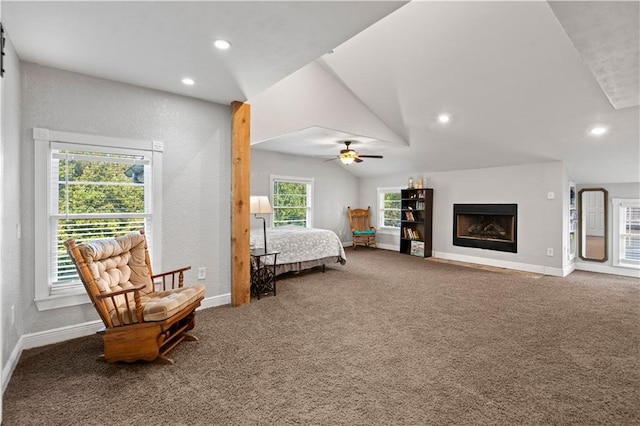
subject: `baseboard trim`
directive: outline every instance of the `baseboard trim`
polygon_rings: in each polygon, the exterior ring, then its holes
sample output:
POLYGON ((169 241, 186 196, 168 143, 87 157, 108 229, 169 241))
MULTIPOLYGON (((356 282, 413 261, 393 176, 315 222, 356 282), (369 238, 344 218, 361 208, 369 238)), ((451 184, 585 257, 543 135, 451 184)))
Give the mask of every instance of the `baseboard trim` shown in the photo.
POLYGON ((563 277, 564 272, 562 268, 555 268, 537 265, 494 259, 464 255, 442 252, 434 252, 434 257, 444 259, 478 264, 502 268, 522 271, 553 276, 563 277))
POLYGON ((596 263, 591 264, 591 263, 576 262, 575 270, 577 270, 600 273, 623 276, 635 278, 640 278, 640 270, 635 269, 623 268, 616 267, 609 265, 604 265, 596 263))
POLYGON ((94 334, 103 327, 102 321, 97 320, 79 324, 33 333, 26 334, 22 336, 24 341, 23 348, 25 350, 48 345, 94 334))
POLYGON ((225 293, 227 294, 223 294, 205 298, 201 304, 201 306, 196 310, 200 310, 224 305, 231 303, 231 297, 230 293, 225 293))
MULTIPOLYGON (((98 332, 103 326, 102 320, 98 320, 34 333, 21 335, 2 370, 2 392, 4 392, 15 369, 22 353, 25 350, 62 342, 76 338, 92 335, 98 332)), ((198 310, 219 306, 231 303, 230 293, 205 298, 198 310)))
POLYGON ((16 367, 22 352, 23 348, 24 340, 22 336, 18 340, 18 341, 11 353, 2 371, 2 395, 7 387, 13 373, 16 367))
POLYGON ((571 273, 576 269, 576 265, 577 264, 573 263, 563 269, 563 275, 561 276, 565 277, 569 275, 571 273))

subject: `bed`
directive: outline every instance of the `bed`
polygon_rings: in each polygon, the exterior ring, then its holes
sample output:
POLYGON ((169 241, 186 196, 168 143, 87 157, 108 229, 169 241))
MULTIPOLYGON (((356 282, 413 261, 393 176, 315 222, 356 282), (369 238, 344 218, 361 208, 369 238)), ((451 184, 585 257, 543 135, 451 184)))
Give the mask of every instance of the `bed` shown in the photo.
MULTIPOLYGON (((276 276, 288 272, 297 272, 319 266, 330 264, 340 263, 342 265, 346 264, 346 256, 342 243, 334 231, 289 225, 275 228, 267 228, 267 247, 269 251, 279 251, 276 266, 276 276)), ((250 242, 253 248, 264 248, 263 229, 252 229, 250 242)))

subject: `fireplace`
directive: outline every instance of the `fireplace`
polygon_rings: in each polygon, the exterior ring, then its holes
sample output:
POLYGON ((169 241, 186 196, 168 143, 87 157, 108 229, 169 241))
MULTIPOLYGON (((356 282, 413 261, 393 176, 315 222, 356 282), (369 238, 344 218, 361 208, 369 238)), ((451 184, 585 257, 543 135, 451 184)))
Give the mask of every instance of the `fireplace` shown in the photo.
POLYGON ((517 204, 454 204, 453 237, 453 244, 457 246, 469 247, 517 253, 517 204))

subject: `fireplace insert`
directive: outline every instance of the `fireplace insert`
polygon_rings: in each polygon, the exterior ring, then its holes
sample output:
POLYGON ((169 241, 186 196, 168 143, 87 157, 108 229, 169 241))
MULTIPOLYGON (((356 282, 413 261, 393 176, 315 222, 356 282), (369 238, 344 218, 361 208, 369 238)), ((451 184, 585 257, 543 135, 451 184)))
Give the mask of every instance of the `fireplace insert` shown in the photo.
POLYGON ((517 204, 454 204, 453 237, 453 244, 457 246, 469 247, 517 253, 517 204))

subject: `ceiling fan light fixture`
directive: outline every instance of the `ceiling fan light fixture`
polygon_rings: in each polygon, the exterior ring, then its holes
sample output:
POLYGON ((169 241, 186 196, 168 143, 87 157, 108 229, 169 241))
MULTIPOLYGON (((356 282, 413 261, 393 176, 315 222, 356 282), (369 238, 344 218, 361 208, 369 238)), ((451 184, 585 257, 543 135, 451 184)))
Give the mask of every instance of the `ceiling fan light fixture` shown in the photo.
POLYGON ((357 157, 357 153, 356 152, 352 150, 347 150, 349 151, 340 154, 340 159, 343 164, 348 165, 354 162, 357 157))

